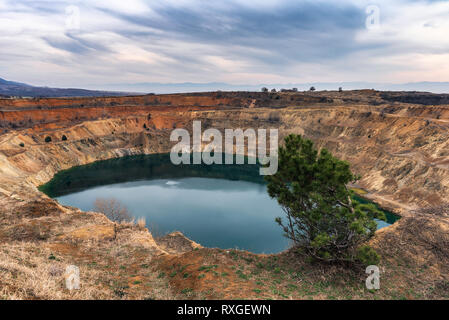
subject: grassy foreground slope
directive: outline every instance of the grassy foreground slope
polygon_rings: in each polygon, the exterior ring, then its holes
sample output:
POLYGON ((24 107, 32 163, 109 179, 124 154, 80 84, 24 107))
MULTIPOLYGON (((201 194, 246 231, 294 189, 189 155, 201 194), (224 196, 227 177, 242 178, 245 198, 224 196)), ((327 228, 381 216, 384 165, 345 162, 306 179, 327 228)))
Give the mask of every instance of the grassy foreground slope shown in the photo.
POLYGON ((115 232, 112 223, 99 214, 48 206, 47 202, 37 202, 10 213, 3 214, 0 223, 1 245, 0 252, 0 298, 5 299, 445 299, 449 298, 448 259, 449 250, 448 225, 432 217, 422 216, 401 219, 394 225, 378 232, 373 241, 373 245, 381 255, 381 290, 371 292, 365 288, 366 276, 363 269, 334 265, 311 263, 291 250, 277 255, 259 255, 237 250, 225 250, 204 248, 176 233, 155 240, 146 229, 136 224, 121 224, 115 232), (70 292, 65 287, 64 273, 66 265, 79 265, 81 276, 81 289, 70 292))

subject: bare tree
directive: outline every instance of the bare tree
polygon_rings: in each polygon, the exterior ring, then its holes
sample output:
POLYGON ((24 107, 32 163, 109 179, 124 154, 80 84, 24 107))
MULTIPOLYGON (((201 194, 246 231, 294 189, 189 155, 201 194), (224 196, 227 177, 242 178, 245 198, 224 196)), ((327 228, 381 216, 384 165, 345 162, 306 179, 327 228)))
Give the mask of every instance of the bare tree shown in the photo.
POLYGON ((117 199, 113 198, 105 199, 101 198, 97 198, 94 204, 94 210, 102 213, 113 222, 121 222, 126 221, 128 222, 132 220, 132 216, 126 207, 120 203, 117 199))

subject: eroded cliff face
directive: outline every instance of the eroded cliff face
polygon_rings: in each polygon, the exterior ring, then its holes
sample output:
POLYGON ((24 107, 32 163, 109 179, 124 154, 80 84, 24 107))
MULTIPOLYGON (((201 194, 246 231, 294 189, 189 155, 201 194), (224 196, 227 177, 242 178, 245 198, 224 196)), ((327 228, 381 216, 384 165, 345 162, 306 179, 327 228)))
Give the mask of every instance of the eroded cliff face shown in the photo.
POLYGON ((49 180, 57 171, 89 162, 128 155, 169 152, 173 145, 168 138, 173 128, 184 128, 191 130, 193 120, 201 120, 203 129, 216 128, 223 131, 227 128, 278 128, 281 138, 290 133, 298 133, 314 140, 319 147, 326 147, 339 157, 349 161, 354 171, 362 176, 359 186, 369 191, 368 195, 380 203, 405 215, 413 209, 447 202, 449 187, 449 151, 448 147, 449 105, 429 106, 395 103, 383 100, 377 91, 358 91, 345 93, 289 94, 227 93, 106 98, 19 100, 0 100, 0 115, 4 132, 0 137, 0 192, 7 195, 13 192, 19 195, 22 191, 38 193, 34 187, 49 180))
MULTIPOLYGON (((206 265, 218 265, 222 274, 232 273, 230 266, 237 263, 227 251, 205 249, 177 233, 155 240, 149 231, 135 224, 115 225, 101 214, 61 206, 37 190, 37 186, 49 181, 57 171, 99 160, 131 155, 169 152, 174 143, 170 142, 170 133, 177 127, 192 131, 192 120, 201 120, 202 129, 278 128, 281 138, 290 133, 301 134, 315 141, 318 146, 328 148, 336 155, 350 162, 353 170, 362 176, 358 186, 369 192, 366 196, 404 216, 398 223, 377 233, 373 241, 390 269, 384 276, 391 288, 404 287, 404 291, 416 290, 421 297, 443 297, 448 283, 449 248, 447 212, 427 215, 412 210, 448 202, 449 174, 449 152, 448 145, 449 105, 436 106, 396 102, 403 100, 400 93, 389 94, 367 90, 350 92, 286 93, 217 93, 107 98, 53 99, 0 99, 0 258, 0 292, 11 298, 74 299, 149 298, 186 298, 176 292, 194 288, 198 298, 243 298, 255 297, 256 282, 236 276, 222 284, 210 274, 203 276, 197 272, 206 265), (84 276, 84 290, 72 294, 63 290, 57 277, 61 276, 55 268, 74 263, 79 265, 84 276), (168 279, 157 276, 174 270, 182 263, 190 265, 188 271, 198 275, 187 280, 181 275, 168 279), (406 260, 411 269, 401 271, 398 259, 406 260), (426 226, 426 231, 417 236, 420 226, 426 226), (54 255, 59 258, 56 264, 48 259, 54 255), (425 267, 430 273, 421 273, 425 267)), ((245 253, 247 268, 259 268, 248 262, 271 258, 245 253)), ((370 293, 362 294, 356 286, 354 292, 358 298, 371 298, 370 293)), ((291 256, 287 253, 280 258, 286 260, 286 266, 291 267, 291 256)), ((406 101, 413 102, 413 95, 407 95, 406 101)))

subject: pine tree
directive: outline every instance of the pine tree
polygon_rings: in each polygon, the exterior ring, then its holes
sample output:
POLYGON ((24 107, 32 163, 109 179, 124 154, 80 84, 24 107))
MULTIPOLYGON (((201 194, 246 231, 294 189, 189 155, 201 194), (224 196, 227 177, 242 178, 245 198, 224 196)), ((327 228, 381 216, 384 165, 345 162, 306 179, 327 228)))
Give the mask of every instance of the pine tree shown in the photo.
POLYGON ((366 264, 378 262, 378 255, 371 248, 364 245, 374 234, 377 228, 374 218, 385 219, 385 215, 372 204, 361 204, 351 198, 351 192, 347 186, 350 182, 356 182, 359 178, 351 172, 349 164, 335 157, 326 149, 317 150, 311 140, 305 139, 298 135, 290 135, 285 138, 285 145, 279 148, 279 169, 275 175, 266 177, 268 184, 268 192, 271 197, 276 199, 286 214, 286 219, 277 218, 276 222, 283 228, 286 237, 292 240, 299 252, 320 260, 331 261, 351 261, 360 260, 366 264))

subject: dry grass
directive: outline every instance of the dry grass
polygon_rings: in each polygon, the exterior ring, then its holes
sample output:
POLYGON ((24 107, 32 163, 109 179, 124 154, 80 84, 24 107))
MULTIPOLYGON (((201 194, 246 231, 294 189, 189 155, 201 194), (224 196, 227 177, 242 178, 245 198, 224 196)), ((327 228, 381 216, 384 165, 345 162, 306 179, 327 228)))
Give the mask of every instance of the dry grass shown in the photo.
POLYGON ((0 212, 0 299, 75 299, 79 300, 98 299, 171 299, 176 298, 166 280, 157 277, 158 273, 152 270, 152 258, 165 253, 158 248, 152 236, 147 230, 143 219, 114 223, 107 219, 104 215, 72 209, 44 214, 34 214, 40 210, 45 211, 45 202, 27 205, 5 212, 0 212), (64 270, 70 265, 79 266, 81 277, 81 290, 68 291, 65 286, 64 270))
POLYGON ((65 260, 54 259, 50 250, 41 246, 31 243, 20 243, 22 244, 2 245, 0 253, 0 277, 2 280, 1 298, 6 299, 47 299, 51 300, 58 299, 80 299, 84 300, 97 299, 104 299, 108 298, 107 292, 101 286, 95 285, 99 275, 98 271, 93 270, 89 270, 84 266, 80 266, 82 277, 81 284, 84 290, 76 290, 70 291, 65 288, 64 270, 68 264, 65 260))
POLYGON ((449 286, 449 219, 436 218, 431 215, 417 215, 413 217, 404 218, 383 232, 379 232, 373 243, 377 250, 381 252, 387 275, 395 280, 397 288, 406 298, 413 297, 421 299, 449 299, 449 290, 444 289, 449 286))
POLYGON ((138 219, 136 223, 137 226, 141 229, 145 229, 146 225, 146 221, 145 218, 142 217, 138 219))
POLYGON ((148 231, 144 220, 113 223, 100 214, 86 213, 73 209, 57 213, 33 214, 17 210, 0 214, 0 299, 13 299, 172 299, 448 299, 449 275, 449 225, 446 219, 429 215, 418 215, 413 218, 404 218, 392 226, 378 232, 372 242, 382 257, 381 266, 381 290, 373 292, 366 290, 364 283, 366 276, 364 270, 335 265, 312 263, 298 255, 292 250, 276 255, 258 255, 236 250, 224 250, 203 248, 177 233, 155 239, 148 231), (65 287, 64 271, 69 264, 80 267, 81 290, 68 291, 65 287))
POLYGON ((152 245, 149 238, 142 237, 136 241, 137 235, 131 237, 123 229, 117 240, 112 242, 98 241, 87 241, 75 244, 42 242, 36 243, 19 243, 3 245, 0 251, 0 299, 28 300, 41 299, 48 300, 71 299, 80 300, 103 299, 159 299, 168 300, 176 297, 165 279, 159 278, 157 272, 153 269, 152 262, 153 257, 162 254, 152 245), (77 265, 80 270, 81 290, 68 291, 65 286, 65 271, 68 265, 77 265))

